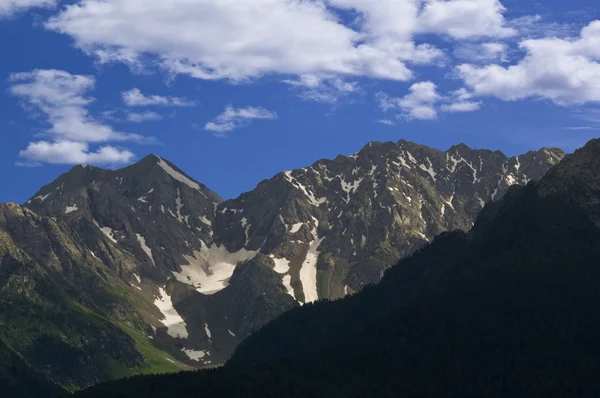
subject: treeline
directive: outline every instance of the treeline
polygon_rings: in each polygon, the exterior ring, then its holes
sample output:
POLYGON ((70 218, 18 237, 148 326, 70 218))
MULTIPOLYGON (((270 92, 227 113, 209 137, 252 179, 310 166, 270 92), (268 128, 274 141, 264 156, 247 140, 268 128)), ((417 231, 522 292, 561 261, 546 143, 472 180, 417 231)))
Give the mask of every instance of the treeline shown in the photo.
POLYGON ((486 207, 471 234, 449 233, 390 270, 381 283, 347 299, 304 306, 280 317, 246 340, 231 361, 222 369, 153 377, 141 377, 100 385, 76 395, 84 398, 135 397, 420 397, 600 397, 600 262, 600 230, 577 204, 565 198, 540 197, 534 184, 525 188, 513 190, 501 203, 486 207))

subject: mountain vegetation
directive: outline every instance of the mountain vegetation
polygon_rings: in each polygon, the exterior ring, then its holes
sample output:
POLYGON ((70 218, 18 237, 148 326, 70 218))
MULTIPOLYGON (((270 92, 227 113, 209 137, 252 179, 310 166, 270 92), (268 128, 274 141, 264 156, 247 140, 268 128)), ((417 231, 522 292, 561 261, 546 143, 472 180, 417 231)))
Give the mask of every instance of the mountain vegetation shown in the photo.
POLYGON ((495 397, 518 396, 541 397, 591 397, 600 395, 600 340, 596 334, 600 324, 600 212, 600 140, 594 140, 555 167, 540 182, 512 188, 502 200, 486 205, 469 233, 458 231, 441 234, 431 243, 387 271, 381 283, 341 300, 319 302, 289 311, 244 341, 229 362, 221 369, 152 377, 140 377, 104 384, 79 393, 78 397, 280 397, 370 397, 374 396, 447 397, 495 397))

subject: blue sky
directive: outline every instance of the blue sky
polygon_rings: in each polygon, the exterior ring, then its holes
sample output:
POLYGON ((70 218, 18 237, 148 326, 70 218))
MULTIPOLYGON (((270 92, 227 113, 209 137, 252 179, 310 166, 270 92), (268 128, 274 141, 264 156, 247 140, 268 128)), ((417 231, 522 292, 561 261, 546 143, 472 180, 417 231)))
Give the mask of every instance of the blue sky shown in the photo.
POLYGON ((499 149, 510 155, 545 146, 558 146, 570 152, 600 134, 600 10, 593 0, 552 1, 506 0, 388 0, 380 2, 357 0, 316 0, 309 2, 274 0, 233 1, 209 0, 159 2, 106 0, 59 1, 49 0, 0 0, 0 132, 3 138, 0 147, 0 201, 23 201, 76 163, 88 163, 110 168, 121 167, 153 152, 168 159, 224 197, 234 197, 280 171, 306 166, 321 158, 352 154, 370 141, 409 140, 442 149, 461 142, 477 148, 499 149))

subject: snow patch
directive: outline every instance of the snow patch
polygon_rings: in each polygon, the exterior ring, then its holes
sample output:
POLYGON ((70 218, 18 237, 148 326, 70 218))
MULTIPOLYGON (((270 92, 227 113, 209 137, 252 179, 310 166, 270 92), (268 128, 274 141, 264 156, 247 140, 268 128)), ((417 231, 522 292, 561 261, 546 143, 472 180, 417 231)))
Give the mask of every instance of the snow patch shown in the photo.
POLYGON ((172 271, 177 280, 195 287, 198 292, 208 295, 214 294, 227 286, 229 279, 238 263, 251 259, 257 252, 242 249, 235 253, 231 253, 223 246, 213 246, 209 248, 203 245, 200 251, 195 251, 190 255, 183 255, 189 264, 181 265, 182 272, 172 271))
POLYGON ((147 203, 147 201, 146 196, 154 192, 154 188, 151 188, 146 194, 139 198, 137 200, 143 203, 147 203))
POLYGON ((346 201, 347 204, 349 202, 351 194, 354 194, 363 180, 363 178, 361 178, 350 183, 345 181, 345 179, 341 178, 340 177, 340 181, 342 189, 342 190, 346 192, 347 196, 346 201))
POLYGON ((40 202, 44 202, 50 195, 51 194, 47 194, 45 195, 41 195, 34 198, 35 200, 39 200, 40 202))
POLYGON ((453 205, 453 201, 456 193, 454 191, 451 196, 448 200, 444 200, 443 196, 442 199, 448 206, 454 210, 455 210, 453 205))
POLYGON ((284 174, 286 179, 296 188, 302 191, 308 199, 310 203, 314 206, 318 207, 322 204, 327 203, 327 197, 316 198, 315 194, 307 189, 304 185, 299 182, 293 177, 292 178, 291 172, 285 172, 284 174))
POLYGON ((313 218, 315 225, 312 231, 313 239, 314 239, 310 244, 310 246, 300 270, 300 278, 304 293, 305 299, 304 303, 310 303, 318 300, 317 281, 317 262, 319 254, 318 248, 324 238, 319 239, 317 231, 319 223, 317 219, 313 218))
POLYGON ((199 351, 188 349, 183 348, 181 351, 185 353, 190 359, 198 362, 207 355, 204 351, 199 351))
POLYGON ((295 296, 293 287, 291 285, 291 277, 290 275, 286 275, 282 278, 282 282, 287 291, 287 295, 288 294, 297 301, 296 297, 295 296))
POLYGON ((249 241, 249 230, 251 226, 251 224, 249 224, 247 219, 248 218, 244 217, 241 219, 241 223, 242 229, 243 227, 245 231, 245 235, 246 241, 245 246, 247 246, 249 241))
POLYGON ((149 258, 154 266, 156 266, 151 249, 147 246, 145 237, 140 234, 136 233, 136 236, 139 243, 142 249, 146 254, 149 258))
MULTIPOLYGON (((446 157, 446 163, 447 163, 446 167, 450 172, 454 173, 456 170, 459 163, 463 163, 472 170, 473 179, 471 184, 475 184, 478 180, 477 178, 478 172, 477 168, 473 164, 462 157, 456 158, 447 152, 446 157)), ((484 159, 480 158, 480 168, 483 169, 483 160, 484 159)))
POLYGON ((285 274, 289 272, 290 266, 289 267, 290 261, 285 258, 276 258, 273 254, 269 256, 273 260, 275 264, 274 271, 280 274, 285 274))
POLYGON ((515 185, 517 183, 515 178, 513 174, 508 174, 505 179, 506 183, 510 186, 515 185))
POLYGON ((418 166, 420 167, 420 168, 428 173, 435 182, 436 180, 436 175, 437 175, 433 169, 433 165, 430 159, 428 157, 427 159, 429 165, 428 167, 422 164, 418 166))
POLYGON ((161 311, 165 319, 160 321, 167 327, 167 333, 174 338, 187 338, 189 334, 186 327, 187 326, 184 320, 178 313, 174 307, 171 299, 163 288, 159 288, 159 297, 154 301, 154 305, 161 311))
POLYGON ((201 187, 198 183, 194 181, 172 168, 169 164, 159 157, 159 161, 157 164, 174 179, 185 184, 186 185, 191 188, 197 190, 204 195, 202 191, 201 187))
POLYGON ((72 205, 74 206, 67 206, 65 210, 65 214, 68 214, 74 212, 78 210, 78 206, 76 205, 72 205))
POLYGON ((209 339, 213 336, 212 335, 207 323, 205 323, 204 326, 205 332, 209 339))
POLYGON ((290 230, 290 233, 294 233, 298 232, 304 223, 300 222, 300 223, 293 224, 290 230))
POLYGON ((228 330, 229 335, 233 337, 238 337, 230 330, 228 330))
POLYGON ((113 230, 109 227, 100 227, 98 223, 94 220, 94 223, 106 237, 114 243, 118 243, 116 239, 112 236, 114 236, 114 234, 113 230))
POLYGON ((177 188, 176 208, 177 215, 176 217, 180 223, 183 223, 184 219, 181 214, 181 210, 184 205, 183 204, 181 198, 180 190, 181 189, 177 188))

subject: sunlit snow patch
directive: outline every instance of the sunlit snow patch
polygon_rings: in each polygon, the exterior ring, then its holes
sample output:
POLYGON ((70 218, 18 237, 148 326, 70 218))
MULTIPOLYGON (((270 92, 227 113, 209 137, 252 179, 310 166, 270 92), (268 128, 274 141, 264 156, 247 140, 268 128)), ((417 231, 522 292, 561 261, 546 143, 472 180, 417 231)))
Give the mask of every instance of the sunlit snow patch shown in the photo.
POLYGON ((197 351, 183 348, 182 350, 190 359, 198 362, 207 355, 204 351, 197 351))
POLYGON ((74 212, 78 210, 78 206, 76 205, 72 205, 74 206, 67 206, 65 210, 65 214, 68 214, 74 212))
POLYGON ((294 233, 298 232, 301 228, 303 224, 302 222, 294 224, 293 224, 290 230, 290 233, 294 233))
POLYGON ((155 262, 153 257, 152 250, 148 247, 146 243, 146 239, 140 234, 136 233, 136 236, 139 243, 143 251, 144 251, 151 261, 154 266, 155 262))
POLYGON ((163 159, 159 157, 158 165, 173 178, 178 181, 183 183, 189 187, 197 190, 204 196, 206 196, 202 190, 201 186, 196 182, 187 177, 174 169, 166 162, 163 159))
POLYGON ((313 302, 318 300, 317 281, 317 262, 319 254, 318 249, 323 239, 324 238, 319 239, 317 234, 318 226, 318 220, 314 218, 315 226, 312 232, 314 239, 311 243, 305 259, 300 270, 300 278, 302 285, 305 298, 305 303, 313 302))
POLYGON ((36 200, 40 200, 38 201, 43 202, 47 199, 50 194, 45 194, 47 195, 41 195, 34 198, 36 200))
POLYGON ((288 274, 283 277, 282 282, 287 291, 287 295, 288 294, 297 301, 296 297, 295 296, 293 287, 291 285, 291 276, 288 274))
POLYGON ((273 255, 270 255, 271 259, 273 260, 275 264, 274 271, 279 274, 284 275, 282 279, 282 284, 286 287, 287 293, 291 296, 296 300, 293 289, 291 285, 291 277, 288 273, 290 270, 290 261, 285 258, 277 258, 273 255))
POLYGON ((174 338, 187 338, 189 334, 186 327, 186 323, 178 313, 174 307, 171 299, 163 288, 159 288, 160 297, 155 300, 154 305, 159 308, 159 309, 166 319, 160 321, 167 327, 167 333, 174 338))
POLYGON ((177 280, 195 287, 198 292, 209 295, 217 292, 226 287, 238 263, 251 259, 257 252, 242 249, 235 253, 231 253, 223 246, 213 246, 209 248, 203 245, 201 251, 194 251, 192 255, 183 255, 189 264, 181 265, 182 272, 172 271, 177 280))
POLYGON ((270 255, 271 259, 274 261, 275 265, 274 269, 276 273, 282 274, 286 274, 290 269, 290 261, 285 258, 277 258, 273 255, 270 255))
POLYGON ((99 228, 102 233, 109 239, 113 242, 116 243, 118 243, 116 239, 113 238, 114 233, 110 227, 100 227, 100 225, 95 221, 97 220, 93 220, 94 225, 99 228))

